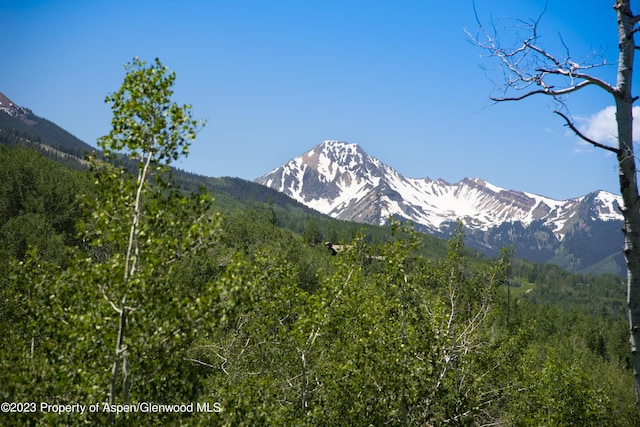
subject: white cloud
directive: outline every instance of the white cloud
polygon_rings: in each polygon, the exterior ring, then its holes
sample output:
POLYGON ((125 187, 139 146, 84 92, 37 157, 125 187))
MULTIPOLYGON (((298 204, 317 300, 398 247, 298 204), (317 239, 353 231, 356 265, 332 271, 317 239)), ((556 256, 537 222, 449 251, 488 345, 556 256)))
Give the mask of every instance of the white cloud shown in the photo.
MULTIPOLYGON (((576 119, 580 123, 578 127, 584 135, 592 139, 601 143, 617 147, 617 131, 615 117, 615 106, 609 106, 588 117, 576 119)), ((633 138, 634 142, 640 142, 640 123, 634 127, 633 138)), ((633 108, 633 116, 640 119, 640 105, 633 108)))

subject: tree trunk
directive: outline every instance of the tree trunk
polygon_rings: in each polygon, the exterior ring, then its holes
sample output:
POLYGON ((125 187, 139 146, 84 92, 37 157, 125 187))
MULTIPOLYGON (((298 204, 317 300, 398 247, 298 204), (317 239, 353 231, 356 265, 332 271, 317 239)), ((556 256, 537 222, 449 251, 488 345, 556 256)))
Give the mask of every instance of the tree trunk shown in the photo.
POLYGON ((619 149, 618 154, 620 188, 624 206, 621 210, 624 217, 624 251, 627 267, 627 293, 628 313, 630 325, 630 339, 631 359, 634 376, 638 409, 640 410, 640 231, 640 208, 633 141, 633 124, 632 109, 634 100, 632 94, 632 76, 635 45, 633 38, 634 19, 630 9, 630 0, 619 0, 616 4, 615 8, 617 12, 619 39, 619 58, 616 90, 615 94, 619 149))
MULTIPOLYGON (((120 358, 124 359, 127 355, 124 355, 125 348, 123 345, 126 323, 126 296, 121 300, 121 305, 119 321, 119 329, 116 346, 110 387, 109 402, 110 407, 115 404, 116 386, 117 377, 120 365, 120 358)), ((128 368, 125 368, 124 379, 123 383, 126 390, 128 374, 127 372, 128 368)), ((111 425, 115 423, 115 414, 110 412, 109 417, 111 425)), ((126 358, 124 363, 126 366, 126 358)), ((128 394, 128 391, 124 392, 128 394)))

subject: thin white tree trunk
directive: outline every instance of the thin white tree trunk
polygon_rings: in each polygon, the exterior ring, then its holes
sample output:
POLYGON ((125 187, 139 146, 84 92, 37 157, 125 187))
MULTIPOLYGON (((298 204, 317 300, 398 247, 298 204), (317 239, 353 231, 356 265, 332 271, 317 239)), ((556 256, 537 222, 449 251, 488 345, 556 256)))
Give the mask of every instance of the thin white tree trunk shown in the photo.
POLYGON ((619 58, 616 89, 615 93, 616 107, 616 116, 619 146, 618 155, 620 187, 624 205, 622 211, 624 218, 624 251, 627 267, 627 291, 628 313, 630 325, 630 337, 631 359, 634 376, 638 409, 640 410, 640 231, 640 205, 636 172, 636 164, 633 143, 633 123, 632 110, 634 99, 632 95, 632 76, 635 45, 633 38, 635 21, 630 9, 630 0, 619 0, 616 4, 615 8, 617 12, 619 39, 619 58))

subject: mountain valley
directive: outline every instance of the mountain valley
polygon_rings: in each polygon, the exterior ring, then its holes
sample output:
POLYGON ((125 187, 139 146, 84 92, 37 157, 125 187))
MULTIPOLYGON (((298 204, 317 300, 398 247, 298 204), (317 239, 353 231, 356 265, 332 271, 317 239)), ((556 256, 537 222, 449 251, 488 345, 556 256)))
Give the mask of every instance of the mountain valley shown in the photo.
MULTIPOLYGON (((185 189, 195 190, 202 184, 227 206, 236 206, 248 197, 255 202, 271 204, 297 218, 294 229, 300 233, 303 219, 316 212, 339 220, 371 225, 384 225, 390 216, 405 221, 411 221, 418 230, 437 237, 450 237, 458 220, 464 224, 467 245, 494 257, 502 247, 514 247, 516 257, 540 263, 553 263, 572 272, 624 275, 625 268, 622 253, 621 216, 617 208, 619 198, 611 193, 596 191, 580 197, 561 201, 525 192, 504 189, 477 178, 465 178, 456 183, 427 178, 406 178, 393 168, 370 156, 359 145, 336 141, 325 141, 302 155, 295 158, 252 182, 236 178, 209 178, 174 169, 175 182, 185 189)), ((5 129, 6 138, 21 139, 44 154, 75 168, 85 168, 83 156, 95 149, 49 121, 12 102, 0 93, 0 129, 5 129)))

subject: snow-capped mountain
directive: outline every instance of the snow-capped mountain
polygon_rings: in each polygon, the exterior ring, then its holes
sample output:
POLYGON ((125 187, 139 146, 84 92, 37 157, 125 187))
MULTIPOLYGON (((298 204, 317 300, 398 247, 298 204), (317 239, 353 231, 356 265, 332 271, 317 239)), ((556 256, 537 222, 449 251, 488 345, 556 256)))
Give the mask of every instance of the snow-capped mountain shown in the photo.
MULTIPOLYGON (((581 197, 561 201, 525 192, 503 189, 477 178, 466 178, 454 184, 441 180, 406 178, 391 167, 370 156, 359 145, 336 141, 325 141, 316 147, 256 180, 259 183, 275 189, 323 213, 339 219, 375 224, 384 224, 389 216, 411 221, 424 231, 432 234, 448 236, 459 218, 464 224, 471 244, 492 254, 504 245, 526 246, 530 252, 534 249, 545 250, 544 260, 552 259, 570 235, 572 239, 581 231, 591 232, 594 225, 619 227, 622 217, 617 208, 621 202, 619 197, 601 190, 581 197)), ((616 237, 622 240, 619 232, 610 237, 617 242, 616 237)), ((614 250, 619 253, 620 243, 614 250)))

